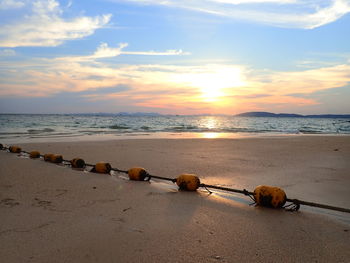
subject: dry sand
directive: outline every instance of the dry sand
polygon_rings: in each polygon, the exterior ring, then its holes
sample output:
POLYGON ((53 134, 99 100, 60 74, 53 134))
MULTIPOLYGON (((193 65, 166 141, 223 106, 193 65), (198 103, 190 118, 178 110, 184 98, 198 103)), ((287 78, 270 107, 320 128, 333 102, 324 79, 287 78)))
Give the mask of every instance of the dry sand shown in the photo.
MULTIPOLYGON (((129 181, 116 174, 112 176, 78 171, 66 167, 20 157, 0 150, 0 262, 350 262, 350 219, 348 214, 310 209, 303 206, 299 212, 290 212, 249 206, 249 199, 243 196, 218 193, 210 195, 202 190, 195 192, 178 192, 173 184, 154 180, 150 183, 129 181)), ((275 185, 284 188, 289 198, 296 198, 350 208, 350 136, 293 136, 282 138, 210 139, 193 139, 123 140, 96 142, 21 144, 24 150, 38 150, 43 153, 53 152, 63 154, 66 159, 81 157, 90 163, 106 161, 121 169, 127 169, 134 166, 143 166, 152 174, 173 178, 184 172, 197 173, 204 183, 222 185, 235 188, 252 190, 259 184, 275 185)))

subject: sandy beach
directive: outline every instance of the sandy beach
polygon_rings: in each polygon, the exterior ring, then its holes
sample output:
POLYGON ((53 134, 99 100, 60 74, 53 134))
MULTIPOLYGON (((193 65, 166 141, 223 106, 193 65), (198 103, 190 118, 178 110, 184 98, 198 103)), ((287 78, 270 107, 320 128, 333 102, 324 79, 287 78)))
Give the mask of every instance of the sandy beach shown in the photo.
MULTIPOLYGON (((153 179, 149 182, 129 181, 122 175, 116 173, 109 175, 84 172, 38 160, 20 157, 0 150, 0 262, 232 262, 350 262, 350 214, 303 207, 297 213, 252 206, 250 199, 244 196, 215 192, 210 195, 203 188, 196 192, 179 192, 174 184, 153 179)), ((137 166, 143 167, 151 174, 173 178, 183 173, 193 173, 198 175, 203 183, 250 190, 261 184, 277 186, 285 190, 288 197, 309 201, 350 208, 350 136, 280 136, 282 137, 227 139, 145 139, 79 142, 56 142, 19 144, 26 151, 37 150, 41 152, 62 154, 65 159, 80 157, 89 163, 104 161, 111 163, 112 167, 127 169, 137 166)))

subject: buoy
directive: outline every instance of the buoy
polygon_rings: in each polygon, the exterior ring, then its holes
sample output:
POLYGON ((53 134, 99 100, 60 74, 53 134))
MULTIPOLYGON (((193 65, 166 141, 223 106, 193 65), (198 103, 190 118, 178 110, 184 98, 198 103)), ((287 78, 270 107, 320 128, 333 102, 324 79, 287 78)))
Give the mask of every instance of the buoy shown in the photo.
POLYGON ((261 186, 256 187, 254 191, 254 198, 257 205, 268 207, 278 208, 282 208, 283 206, 286 202, 286 198, 287 198, 285 193, 284 190, 278 187, 268 186, 261 185, 261 186))
POLYGON ((200 184, 200 180, 196 175, 192 174, 183 174, 176 178, 176 183, 179 187, 180 190, 195 191, 197 190, 200 184))
POLYGON ((58 155, 54 154, 51 158, 51 162, 54 163, 62 163, 63 159, 62 155, 58 155))
POLYGON ((40 152, 38 151, 31 151, 29 155, 30 155, 30 158, 35 159, 35 158, 39 158, 40 156, 40 152))
POLYGON ((18 146, 10 146, 9 149, 10 152, 13 153, 20 153, 21 152, 21 148, 18 146))
POLYGON ((49 154, 51 153, 47 154, 44 154, 44 161, 48 162, 52 162, 51 161, 53 154, 49 154))
POLYGON ((75 158, 70 161, 72 168, 84 168, 85 166, 85 161, 83 159, 79 158, 75 158))
POLYGON ((50 154, 45 154, 44 156, 44 160, 48 162, 57 163, 62 163, 63 159, 62 155, 50 154))
POLYGON ((135 167, 128 170, 129 179, 132 180, 141 181, 145 180, 146 177, 149 177, 149 173, 143 168, 139 167, 135 167))
POLYGON ((106 174, 110 172, 111 170, 111 165, 108 163, 102 162, 98 162, 100 163, 96 163, 92 170, 91 171, 91 172, 100 173, 104 173, 106 174))

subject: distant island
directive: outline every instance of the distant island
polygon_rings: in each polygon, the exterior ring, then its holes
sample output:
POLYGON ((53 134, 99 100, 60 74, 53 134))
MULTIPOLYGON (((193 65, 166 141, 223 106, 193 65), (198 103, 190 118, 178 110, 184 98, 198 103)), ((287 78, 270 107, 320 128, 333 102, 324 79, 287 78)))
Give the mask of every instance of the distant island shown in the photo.
POLYGON ((311 115, 292 114, 288 113, 281 113, 275 114, 277 113, 263 112, 246 112, 244 113, 243 113, 235 115, 235 116, 240 117, 286 117, 291 118, 295 117, 300 118, 350 118, 350 114, 331 114, 311 115))

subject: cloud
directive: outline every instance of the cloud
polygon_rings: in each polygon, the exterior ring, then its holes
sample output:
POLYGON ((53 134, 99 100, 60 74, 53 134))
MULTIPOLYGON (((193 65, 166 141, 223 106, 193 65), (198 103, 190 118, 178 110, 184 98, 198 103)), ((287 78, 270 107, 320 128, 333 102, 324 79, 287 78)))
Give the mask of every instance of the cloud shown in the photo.
POLYGON ((76 93, 78 95, 106 95, 111 94, 128 91, 129 90, 132 88, 127 85, 119 84, 114 87, 102 87, 95 89, 93 89, 76 93))
POLYGON ((334 22, 350 12, 350 4, 348 0, 317 0, 313 1, 285 0, 200 0, 169 0, 165 1, 151 0, 113 0, 118 2, 122 1, 133 2, 140 4, 162 5, 170 7, 182 8, 204 13, 231 18, 232 19, 255 22, 278 27, 293 28, 312 29, 334 22))
POLYGON ((143 55, 148 56, 146 55, 155 56, 162 56, 183 55, 187 55, 191 53, 185 52, 184 53, 181 49, 179 50, 169 50, 161 52, 157 51, 123 51, 123 49, 127 47, 129 43, 121 43, 118 45, 120 46, 115 48, 109 47, 107 43, 101 43, 93 55, 89 56, 82 57, 82 58, 91 59, 105 58, 118 56, 122 54, 129 55, 143 55))
POLYGON ((110 48, 107 43, 101 43, 100 45, 92 56, 89 57, 94 59, 99 58, 113 57, 118 56, 122 53, 122 49, 128 46, 128 44, 127 43, 123 43, 119 44, 119 47, 115 48, 110 48))
POLYGON ((23 7, 26 4, 22 1, 10 0, 1 0, 0 3, 0 10, 16 9, 19 8, 23 7))
POLYGON ((322 90, 341 87, 347 85, 350 81, 350 64, 342 64, 339 65, 314 69, 301 71, 287 72, 273 72, 266 74, 261 78, 256 80, 261 81, 260 88, 268 92, 272 93, 278 91, 279 93, 288 94, 293 90, 293 93, 308 94, 322 90))
POLYGON ((92 55, 83 56, 79 56, 63 57, 57 58, 57 60, 64 60, 68 62, 74 62, 92 61, 98 59, 109 58, 116 57, 122 55, 134 55, 155 56, 167 56, 184 55, 188 55, 191 53, 182 51, 181 49, 177 50, 155 51, 123 51, 124 48, 128 47, 128 43, 120 43, 118 47, 109 47, 107 43, 101 43, 96 50, 92 55))
MULTIPOLYGON (((108 14, 94 17, 82 16, 69 19, 63 18, 63 12, 56 0, 37 0, 35 1, 30 1, 26 3, 25 15, 21 16, 21 20, 15 19, 17 20, 8 21, 0 27, 0 46, 5 47, 36 46, 57 46, 68 40, 78 39, 93 34, 95 30, 104 27, 110 20, 112 15, 108 14)), ((11 8, 15 8, 13 4, 11 8)), ((9 7, 12 5, 6 5, 9 7)))
POLYGON ((126 51, 122 52, 122 54, 131 55, 137 55, 154 56, 166 56, 183 55, 188 55, 191 53, 187 52, 182 51, 184 50, 178 49, 180 50, 167 50, 163 52, 156 51, 150 50, 152 51, 126 51))
MULTIPOLYGON (((166 65, 156 64, 132 65, 112 64, 91 60, 62 59, 37 59, 29 61, 7 61, 0 64, 0 97, 53 97, 61 93, 70 93, 82 99, 96 102, 121 104, 139 108, 155 108, 160 111, 183 113, 198 113, 205 108, 212 113, 235 113, 236 111, 255 110, 278 107, 283 111, 283 107, 294 107, 316 105, 320 103, 319 98, 313 94, 322 91, 347 86, 350 82, 350 64, 346 63, 332 66, 301 70, 292 72, 259 70, 240 65, 236 65, 225 63, 188 65, 166 65), (187 110, 190 106, 192 111, 187 110)), ((106 57, 109 52, 96 52, 92 53, 99 57, 106 57)), ((118 47, 121 54, 125 51, 121 48, 126 44, 122 44, 118 47)), ((115 55, 119 53, 110 52, 115 55)))

